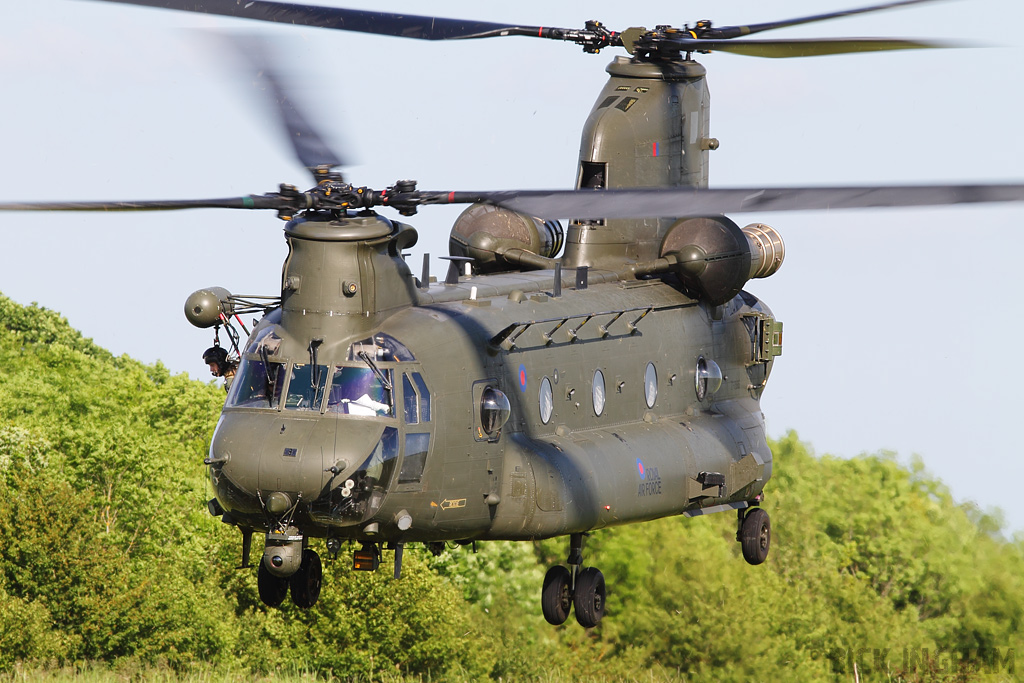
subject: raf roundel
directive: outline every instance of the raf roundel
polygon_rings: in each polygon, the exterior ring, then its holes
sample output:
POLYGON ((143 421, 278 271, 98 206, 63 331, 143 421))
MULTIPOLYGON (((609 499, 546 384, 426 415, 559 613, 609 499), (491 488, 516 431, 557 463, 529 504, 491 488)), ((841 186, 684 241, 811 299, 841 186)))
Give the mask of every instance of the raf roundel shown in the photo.
POLYGON ((636 461, 638 472, 641 479, 645 478, 645 470, 643 462, 638 458, 636 461))
POLYGON ((526 368, 524 364, 520 364, 519 369, 519 385, 522 392, 526 392, 527 386, 527 375, 526 368))

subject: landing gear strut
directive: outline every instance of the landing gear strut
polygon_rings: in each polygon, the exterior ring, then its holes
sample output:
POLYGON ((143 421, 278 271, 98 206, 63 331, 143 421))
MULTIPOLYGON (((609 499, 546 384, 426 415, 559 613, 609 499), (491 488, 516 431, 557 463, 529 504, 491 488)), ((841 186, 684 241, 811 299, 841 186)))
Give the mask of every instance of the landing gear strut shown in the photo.
POLYGON ((571 534, 570 539, 570 548, 567 562, 569 569, 560 565, 550 568, 545 577, 541 595, 542 610, 546 620, 553 625, 559 625, 565 622, 571 609, 575 608, 576 618, 579 624, 585 628, 591 628, 599 623, 604 613, 606 592, 603 574, 597 568, 589 567, 581 570, 582 559, 583 534, 571 534))

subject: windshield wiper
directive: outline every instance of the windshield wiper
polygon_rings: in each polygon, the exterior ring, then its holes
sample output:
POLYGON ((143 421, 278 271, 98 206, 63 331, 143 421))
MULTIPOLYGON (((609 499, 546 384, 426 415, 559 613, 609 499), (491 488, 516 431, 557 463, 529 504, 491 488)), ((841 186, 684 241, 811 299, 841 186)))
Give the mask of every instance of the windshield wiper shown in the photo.
POLYGON ((389 393, 392 392, 392 387, 390 382, 386 376, 376 365, 370 357, 365 351, 359 351, 357 355, 362 360, 369 366, 380 383, 389 393))
POLYGON ((276 394, 277 377, 279 368, 279 364, 270 362, 268 352, 265 345, 260 345, 259 350, 260 355, 265 367, 267 380, 266 385, 267 400, 269 407, 274 407, 274 398, 276 394))

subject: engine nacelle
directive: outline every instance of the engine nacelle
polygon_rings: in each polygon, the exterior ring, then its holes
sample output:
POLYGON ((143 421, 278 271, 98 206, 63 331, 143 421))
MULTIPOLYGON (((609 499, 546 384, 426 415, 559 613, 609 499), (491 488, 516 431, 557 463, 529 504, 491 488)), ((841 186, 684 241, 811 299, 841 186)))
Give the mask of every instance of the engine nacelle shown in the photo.
POLYGON ((763 224, 752 224, 740 229, 736 223, 725 216, 682 218, 670 228, 662 244, 661 256, 673 262, 672 271, 700 298, 714 305, 725 303, 737 295, 749 279, 767 277, 777 272, 784 258, 785 248, 781 237, 775 229, 763 224))
POLYGON ((220 287, 211 287, 194 291, 186 300, 184 307, 185 316, 192 325, 201 328, 209 328, 222 322, 221 315, 228 317, 233 314, 234 310, 233 304, 230 300, 231 294, 227 289, 220 287))
POLYGON ((489 204, 477 203, 466 209, 455 222, 450 233, 449 252, 451 256, 473 258, 473 270, 478 273, 492 273, 514 268, 521 260, 506 259, 503 254, 515 251, 523 251, 546 258, 553 258, 561 249, 564 239, 563 229, 559 221, 545 221, 489 204))

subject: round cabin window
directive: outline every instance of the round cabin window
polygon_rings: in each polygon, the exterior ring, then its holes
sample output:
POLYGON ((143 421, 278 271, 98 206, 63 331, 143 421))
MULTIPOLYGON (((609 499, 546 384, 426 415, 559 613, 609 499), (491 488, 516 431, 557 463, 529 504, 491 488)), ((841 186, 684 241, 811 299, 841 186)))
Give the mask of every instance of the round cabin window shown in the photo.
POLYGON ((658 391, 658 385, 657 372, 653 362, 649 362, 646 367, 644 379, 644 391, 646 404, 648 408, 653 408, 657 399, 658 391))
POLYGON ((605 380, 602 371, 598 369, 595 372, 593 380, 592 392, 593 408, 596 415, 598 416, 602 415, 606 403, 605 380))
POLYGON ((553 409, 553 396, 551 382, 547 377, 544 377, 541 382, 539 393, 539 402, 540 416, 543 423, 546 424, 551 420, 553 409))

